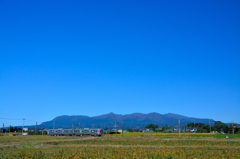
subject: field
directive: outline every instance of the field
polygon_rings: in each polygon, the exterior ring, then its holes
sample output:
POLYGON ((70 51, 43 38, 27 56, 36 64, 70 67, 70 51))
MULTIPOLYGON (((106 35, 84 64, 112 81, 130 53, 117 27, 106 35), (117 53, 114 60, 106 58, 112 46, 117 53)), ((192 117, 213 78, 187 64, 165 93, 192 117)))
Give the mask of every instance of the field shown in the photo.
POLYGON ((105 135, 102 137, 75 137, 53 136, 36 136, 32 135, 26 136, 4 136, 0 137, 0 158, 240 158, 240 135, 213 134, 191 133, 181 134, 180 138, 178 134, 171 133, 169 134, 163 133, 126 133, 123 137, 120 135, 105 135), (229 139, 225 138, 229 135, 229 139))

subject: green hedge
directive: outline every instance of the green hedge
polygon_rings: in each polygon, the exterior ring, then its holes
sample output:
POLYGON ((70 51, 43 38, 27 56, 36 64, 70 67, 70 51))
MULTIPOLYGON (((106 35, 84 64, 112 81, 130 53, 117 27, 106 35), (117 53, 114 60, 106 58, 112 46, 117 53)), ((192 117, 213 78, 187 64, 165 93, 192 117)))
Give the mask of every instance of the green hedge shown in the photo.
MULTIPOLYGON (((28 135, 35 135, 35 131, 28 131, 28 135)), ((37 130, 36 135, 42 135, 42 131, 38 131, 37 130)), ((46 135, 47 135, 47 131, 43 131, 43 134, 46 135)))
MULTIPOLYGON (((116 132, 112 132, 114 131, 110 132, 108 133, 110 134, 116 134, 116 132)), ((122 134, 119 132, 117 132, 117 134, 122 134)))

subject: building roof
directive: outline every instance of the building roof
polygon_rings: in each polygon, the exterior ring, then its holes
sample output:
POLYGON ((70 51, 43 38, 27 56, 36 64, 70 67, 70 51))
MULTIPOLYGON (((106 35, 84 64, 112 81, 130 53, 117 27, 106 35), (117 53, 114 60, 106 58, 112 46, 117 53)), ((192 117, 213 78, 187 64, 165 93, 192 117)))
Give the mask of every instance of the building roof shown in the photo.
POLYGON ((141 130, 152 130, 152 128, 144 128, 141 130))

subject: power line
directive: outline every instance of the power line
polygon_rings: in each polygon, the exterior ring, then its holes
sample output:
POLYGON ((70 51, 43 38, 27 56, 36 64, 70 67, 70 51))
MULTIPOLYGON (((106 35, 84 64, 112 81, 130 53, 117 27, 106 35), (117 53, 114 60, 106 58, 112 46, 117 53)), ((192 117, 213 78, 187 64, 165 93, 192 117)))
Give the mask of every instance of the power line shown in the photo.
MULTIPOLYGON (((11 120, 24 120, 22 119, 17 119, 5 118, 0 118, 0 119, 11 120)), ((36 121, 25 119, 26 121, 35 122, 33 123, 37 122, 42 123, 38 121, 36 121)))
POLYGON ((34 122, 34 123, 38 121, 34 121, 26 119, 27 121, 34 122))
POLYGON ((0 118, 0 119, 13 120, 23 120, 21 119, 16 119, 4 118, 0 118))

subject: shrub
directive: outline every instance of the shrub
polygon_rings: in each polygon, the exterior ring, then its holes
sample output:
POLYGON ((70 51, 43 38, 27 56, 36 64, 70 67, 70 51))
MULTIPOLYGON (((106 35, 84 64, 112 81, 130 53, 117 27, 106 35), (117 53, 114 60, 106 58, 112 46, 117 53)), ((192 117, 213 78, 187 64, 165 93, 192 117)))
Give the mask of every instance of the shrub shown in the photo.
MULTIPOLYGON (((109 134, 113 134, 117 133, 113 131, 109 132, 109 134)), ((118 133, 116 134, 120 134, 120 132, 117 132, 118 133)))
POLYGON ((205 129, 201 129, 201 133, 206 133, 209 132, 205 129))

